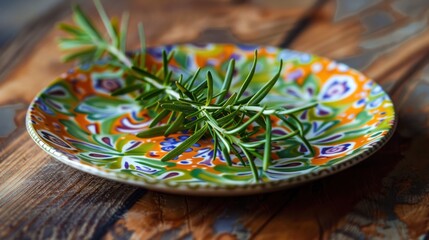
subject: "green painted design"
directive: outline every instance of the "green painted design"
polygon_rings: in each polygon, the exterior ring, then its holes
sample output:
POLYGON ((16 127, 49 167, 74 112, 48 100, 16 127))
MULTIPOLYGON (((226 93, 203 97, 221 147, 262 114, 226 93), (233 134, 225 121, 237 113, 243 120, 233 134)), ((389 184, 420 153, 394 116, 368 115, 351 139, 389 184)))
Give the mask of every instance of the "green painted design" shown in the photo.
MULTIPOLYGON (((72 166, 97 175, 120 181, 162 190, 179 192, 232 194, 230 188, 237 194, 262 191, 289 186, 335 172, 358 162, 379 148, 388 138, 394 129, 395 117, 393 106, 387 94, 376 84, 360 73, 344 65, 320 57, 288 50, 269 47, 259 47, 259 59, 255 74, 255 82, 250 85, 248 94, 262 86, 277 71, 279 59, 285 60, 281 79, 275 86, 269 98, 264 100, 263 104, 290 107, 295 107, 317 101, 318 105, 312 109, 296 113, 295 116, 303 122, 303 131, 317 153, 312 158, 299 139, 293 138, 280 142, 273 142, 271 154, 273 163, 266 172, 262 172, 262 161, 257 159, 255 163, 261 176, 260 182, 254 182, 250 168, 242 166, 237 159, 233 159, 233 166, 227 166, 224 154, 217 152, 217 159, 212 159, 213 153, 211 139, 204 139, 193 145, 175 160, 164 162, 158 160, 190 136, 188 132, 180 132, 169 136, 149 139, 140 139, 134 135, 148 126, 157 113, 143 111, 140 105, 132 99, 139 93, 134 92, 121 96, 110 96, 117 88, 131 84, 123 72, 103 62, 89 64, 70 71, 47 88, 32 102, 27 117, 27 126, 31 135, 41 147, 60 160, 72 166)), ((189 45, 166 46, 167 51, 176 51, 171 68, 187 77, 198 68, 202 66, 201 77, 209 70, 214 72, 213 77, 216 87, 220 87, 224 78, 229 58, 233 57, 237 61, 231 92, 237 91, 237 87, 244 78, 252 62, 254 46, 215 44, 197 46, 189 45)), ((150 68, 160 67, 162 47, 148 49, 147 63, 150 68)), ((274 135, 284 135, 292 130, 276 118, 272 131, 274 135)))

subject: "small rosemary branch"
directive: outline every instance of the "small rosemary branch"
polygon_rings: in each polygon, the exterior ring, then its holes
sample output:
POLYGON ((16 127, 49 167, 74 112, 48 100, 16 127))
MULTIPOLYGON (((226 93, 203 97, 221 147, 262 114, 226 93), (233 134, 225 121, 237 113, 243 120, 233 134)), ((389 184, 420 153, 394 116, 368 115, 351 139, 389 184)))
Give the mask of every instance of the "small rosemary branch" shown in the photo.
POLYGON ((309 151, 313 154, 313 149, 304 136, 302 124, 292 114, 314 107, 317 103, 313 103, 293 109, 277 108, 270 108, 260 103, 268 94, 280 77, 283 64, 280 60, 278 72, 255 93, 248 97, 243 96, 251 82, 256 69, 257 61, 257 50, 251 68, 237 92, 233 93, 229 91, 232 81, 236 62, 231 58, 220 90, 215 91, 212 73, 208 71, 203 81, 197 81, 200 77, 200 70, 196 71, 191 77, 184 79, 182 75, 177 76, 169 67, 169 63, 174 53, 163 52, 163 61, 161 69, 153 71, 147 70, 145 63, 145 42, 142 24, 138 25, 141 48, 133 59, 126 54, 126 39, 129 14, 123 14, 120 24, 109 19, 99 0, 94 0, 95 4, 108 36, 104 37, 78 5, 73 8, 73 18, 76 25, 60 24, 60 28, 69 34, 70 38, 61 38, 59 44, 60 48, 72 52, 63 59, 66 61, 77 60, 81 62, 94 61, 109 56, 112 63, 121 67, 132 79, 132 83, 123 88, 117 90, 111 95, 119 95, 134 92, 141 93, 136 99, 145 109, 151 109, 157 111, 157 115, 150 124, 150 128, 137 134, 140 138, 149 138, 157 136, 164 136, 184 130, 190 130, 194 133, 174 149, 162 157, 160 161, 168 161, 178 156, 206 135, 211 136, 214 142, 213 156, 214 160, 219 149, 228 164, 232 165, 231 153, 237 157, 243 166, 249 165, 255 181, 259 180, 259 172, 254 162, 255 157, 263 160, 262 170, 266 171, 271 163, 271 153, 272 143, 284 141, 294 136, 298 136, 309 151), (293 131, 286 135, 276 135, 272 133, 272 116, 280 119, 293 131), (254 139, 262 130, 266 139, 254 139))

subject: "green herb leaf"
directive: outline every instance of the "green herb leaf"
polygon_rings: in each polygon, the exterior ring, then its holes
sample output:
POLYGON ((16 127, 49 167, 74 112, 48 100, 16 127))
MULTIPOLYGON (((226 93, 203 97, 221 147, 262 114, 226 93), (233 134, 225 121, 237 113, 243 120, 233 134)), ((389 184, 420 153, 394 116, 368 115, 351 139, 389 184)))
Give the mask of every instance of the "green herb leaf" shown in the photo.
POLYGON ((254 181, 257 182, 259 181, 259 176, 257 168, 255 165, 254 160, 252 157, 251 153, 246 147, 240 146, 240 147, 245 155, 249 163, 252 173, 253 173, 254 181))
POLYGON ((187 87, 190 88, 193 86, 199 74, 201 69, 199 67, 193 75, 187 87))
POLYGON ((150 123, 149 127, 152 128, 162 121, 165 117, 167 117, 170 112, 169 110, 163 109, 154 119, 153 117, 151 124, 150 123))
POLYGON ((183 152, 189 148, 194 144, 200 139, 201 139, 207 130, 208 126, 208 124, 205 124, 204 126, 188 138, 171 151, 169 152, 161 158, 161 161, 167 161, 172 159, 183 153, 183 152))
POLYGON ((60 29, 66 32, 79 38, 85 38, 86 36, 84 31, 79 28, 75 26, 63 23, 60 23, 58 26, 60 29))
POLYGON ((195 100, 194 97, 190 91, 180 83, 177 80, 175 83, 178 89, 183 93, 189 98, 193 100, 195 100))
POLYGON ((204 121, 205 120, 207 119, 204 118, 198 118, 194 120, 185 124, 184 127, 188 129, 191 128, 197 124, 204 121))
POLYGON ((265 128, 265 143, 264 147, 263 164, 263 170, 266 171, 270 165, 271 163, 271 140, 272 134, 271 132, 272 128, 270 116, 265 116, 266 127, 265 128))
POLYGON ((183 128, 184 115, 183 112, 180 112, 177 117, 173 122, 167 129, 164 135, 167 136, 178 131, 179 129, 183 128))
POLYGON ((78 5, 75 5, 73 9, 73 17, 75 21, 92 39, 101 41, 103 40, 100 33, 99 32, 94 26, 87 16, 86 15, 81 9, 78 5))
POLYGON ((223 146, 223 142, 219 142, 220 149, 222 153, 222 154, 226 161, 228 165, 228 166, 232 166, 232 161, 230 155, 230 151, 228 151, 228 150, 225 146, 224 144, 223 146))
POLYGON ((162 82, 162 80, 151 73, 143 69, 136 66, 132 66, 132 70, 136 73, 140 75, 157 81, 162 82))
POLYGON ((268 82, 255 94, 253 96, 248 102, 249 105, 258 104, 264 99, 274 86, 275 84, 278 80, 280 76, 282 68, 283 62, 281 59, 279 69, 276 75, 268 82))
POLYGON ((135 85, 131 85, 123 88, 120 88, 114 91, 111 95, 114 96, 122 95, 128 93, 135 91, 142 88, 142 84, 133 84, 135 85))
POLYGON ((145 67, 146 50, 146 46, 144 30, 143 24, 140 22, 138 25, 138 33, 140 41, 140 54, 139 52, 140 59, 139 66, 141 67, 145 67))
POLYGON ((213 80, 212 75, 210 71, 208 71, 207 74, 207 93, 206 104, 204 105, 208 106, 210 104, 213 97, 213 80))
POLYGON ((166 85, 168 84, 167 77, 169 71, 168 64, 169 60, 167 58, 167 54, 165 50, 162 51, 163 67, 163 74, 165 81, 164 79, 164 84, 166 85))
POLYGON ((180 112, 184 112, 189 113, 198 110, 191 106, 186 104, 176 103, 162 103, 161 106, 164 110, 165 109, 172 111, 180 112))
POLYGON ((318 104, 317 102, 313 102, 313 103, 306 104, 300 107, 296 107, 291 109, 283 110, 277 112, 278 114, 285 115, 293 114, 294 113, 303 111, 314 107, 318 104))
POLYGON ((222 101, 223 101, 226 95, 230 88, 234 71, 235 63, 235 59, 231 59, 228 65, 228 66, 223 84, 221 90, 222 90, 226 91, 218 97, 215 103, 218 104, 222 101))
POLYGON ((147 100, 153 97, 157 96, 165 91, 162 89, 154 89, 149 91, 148 91, 144 93, 143 93, 136 98, 136 100, 147 100))
POLYGON ((80 50, 82 51, 77 51, 68 55, 64 56, 62 59, 62 61, 67 62, 72 61, 78 59, 82 62, 86 62, 92 60, 93 57, 96 50, 96 48, 92 48, 91 46, 91 48, 80 50))
POLYGON ((117 46, 118 44, 118 38, 114 28, 109 19, 102 5, 99 0, 94 0, 95 5, 102 21, 107 31, 107 32, 110 37, 112 41, 112 45, 117 46))
POLYGON ((239 90, 237 99, 238 101, 247 88, 251 81, 255 72, 257 61, 257 50, 255 50, 254 56, 254 60, 250 71, 247 76, 239 90))
POLYGON ((158 136, 163 136, 168 127, 168 125, 164 125, 162 126, 149 128, 149 129, 140 132, 135 136, 142 138, 150 138, 158 136))
POLYGON ((121 19, 120 30, 119 43, 119 47, 120 51, 125 52, 126 50, 127 38, 127 34, 129 18, 129 14, 126 12, 124 12, 121 19))
POLYGON ((253 116, 248 120, 242 124, 238 127, 234 129, 230 130, 225 133, 229 134, 234 134, 240 132, 244 130, 260 116, 263 114, 263 110, 253 116))

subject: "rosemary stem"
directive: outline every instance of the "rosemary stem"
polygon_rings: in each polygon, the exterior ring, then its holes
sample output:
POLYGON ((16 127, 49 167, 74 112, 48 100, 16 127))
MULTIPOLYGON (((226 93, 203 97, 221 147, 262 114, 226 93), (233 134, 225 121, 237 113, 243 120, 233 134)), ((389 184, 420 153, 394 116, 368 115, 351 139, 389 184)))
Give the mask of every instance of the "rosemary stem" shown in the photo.
MULTIPOLYGON (((227 107, 234 110, 241 109, 248 111, 260 112, 262 111, 264 116, 265 115, 282 114, 290 114, 292 113, 301 111, 315 106, 319 103, 315 102, 308 104, 301 107, 296 107, 298 108, 280 110, 278 109, 266 109, 265 107, 255 106, 247 106, 245 105, 233 106, 227 107)), ((201 108, 209 110, 216 110, 224 108, 225 107, 219 106, 201 106, 201 108)))
POLYGON ((164 90, 176 99, 179 99, 180 98, 180 94, 177 92, 169 88, 167 88, 164 90))
POLYGON ((226 130, 217 125, 215 120, 210 116, 210 114, 205 111, 202 111, 203 115, 209 120, 208 123, 217 131, 221 134, 224 135, 226 131, 226 130))
POLYGON ((230 153, 234 154, 243 166, 250 166, 255 182, 259 181, 259 168, 266 171, 271 163, 271 142, 283 141, 297 134, 310 153, 314 155, 314 150, 305 136, 304 126, 294 114, 318 105, 312 102, 296 107, 292 106, 288 108, 273 104, 267 104, 263 102, 280 77, 283 64, 281 59, 279 69, 274 77, 258 89, 254 89, 254 95, 247 97, 243 95, 251 84, 257 65, 257 53, 256 49, 252 66, 245 79, 235 78, 235 59, 230 60, 221 89, 217 88, 217 83, 210 70, 207 71, 205 81, 195 85, 200 69, 193 73, 185 67, 179 71, 190 76, 186 78, 173 76, 180 73, 169 68, 169 64, 173 57, 174 50, 168 53, 163 50, 162 59, 162 66, 158 68, 155 64, 146 64, 146 45, 142 23, 138 24, 138 33, 140 41, 140 52, 131 57, 126 54, 126 43, 128 20, 128 15, 124 15, 119 26, 108 17, 99 0, 93 0, 109 37, 104 37, 102 33, 97 29, 90 19, 77 5, 74 9, 73 18, 77 26, 62 24, 61 28, 72 36, 60 40, 60 47, 66 50, 76 50, 65 58, 65 60, 80 60, 84 62, 106 58, 112 61, 112 65, 119 68, 126 78, 125 86, 112 93, 112 96, 140 92, 136 99, 142 109, 153 109, 157 114, 150 125, 151 129, 140 132, 136 136, 145 138, 171 134, 181 130, 194 130, 191 136, 161 158, 161 161, 167 161, 180 155, 204 136, 210 134, 214 141, 214 160, 219 149, 223 154, 229 166, 233 166, 230 153), (272 136, 272 114, 281 119, 292 132, 282 136, 272 136), (230 96, 231 86, 235 86, 235 80, 243 81, 240 88, 230 96), (265 139, 258 139, 260 129, 265 129, 265 139), (254 159, 259 159, 263 161, 262 166, 256 166, 254 159), (261 156, 261 145, 265 146, 261 156))
MULTIPOLYGON (((278 111, 277 109, 273 109, 267 110, 263 107, 253 106, 245 106, 242 105, 238 106, 233 106, 227 107, 234 110, 242 109, 242 110, 258 112, 263 111, 263 115, 271 115, 277 112, 278 111)), ((209 110, 215 110, 222 109, 222 107, 220 106, 201 106, 201 108, 209 110)))
MULTIPOLYGON (((133 65, 129 58, 120 50, 112 45, 108 45, 105 49, 121 61, 127 68, 131 69, 133 65)), ((145 81, 157 88, 160 89, 164 89, 166 93, 167 93, 173 97, 173 98, 178 99, 180 98, 180 94, 169 87, 164 86, 153 80, 149 78, 145 77, 145 81)))
POLYGON ((132 65, 132 63, 126 55, 120 50, 112 45, 107 45, 106 50, 119 59, 126 67, 131 69, 132 65))

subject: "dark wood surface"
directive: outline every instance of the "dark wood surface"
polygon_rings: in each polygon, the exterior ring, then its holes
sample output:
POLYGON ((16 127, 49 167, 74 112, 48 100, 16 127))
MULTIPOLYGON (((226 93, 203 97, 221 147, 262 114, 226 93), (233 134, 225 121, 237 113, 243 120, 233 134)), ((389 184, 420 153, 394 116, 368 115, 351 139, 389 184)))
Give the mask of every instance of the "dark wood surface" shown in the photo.
MULTIPOLYGON (((298 1, 264 0, 244 1, 220 0, 189 0, 177 1, 155 0, 139 1, 135 0, 121 1, 107 0, 103 2, 110 14, 117 15, 126 10, 132 15, 131 26, 142 20, 145 25, 149 45, 186 42, 240 42, 282 46, 339 60, 361 70, 383 86, 393 99, 399 119, 397 131, 385 147, 363 162, 343 172, 287 190, 266 194, 232 198, 194 197, 164 194, 114 182, 77 171, 54 160, 35 145, 26 132, 24 122, 26 108, 36 94, 59 75, 71 66, 60 62, 60 53, 56 46, 56 40, 61 34, 53 25, 58 21, 70 21, 69 2, 58 4, 25 27, 10 44, 0 49, 0 239, 238 239, 427 239, 429 228, 429 91, 429 2, 425 0, 388 0, 384 1, 364 0, 304 0, 298 1)), ((138 39, 135 31, 130 31, 129 49, 137 47, 138 39)), ((92 4, 83 1, 83 9, 94 12, 92 4)))

